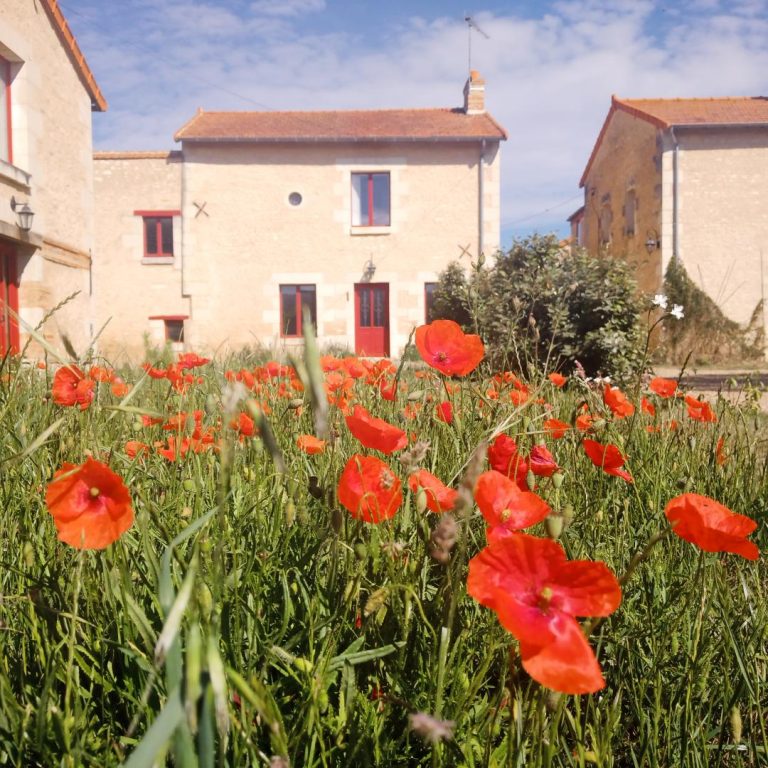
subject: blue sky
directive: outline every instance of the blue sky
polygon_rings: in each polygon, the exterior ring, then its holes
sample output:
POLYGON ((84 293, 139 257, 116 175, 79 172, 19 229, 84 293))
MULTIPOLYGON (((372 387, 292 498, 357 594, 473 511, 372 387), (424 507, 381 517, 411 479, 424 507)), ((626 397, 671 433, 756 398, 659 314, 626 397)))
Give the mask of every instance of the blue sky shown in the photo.
POLYGON ((173 133, 198 109, 325 109, 459 106, 467 70, 467 28, 463 16, 469 12, 489 38, 472 33, 472 66, 486 78, 486 106, 511 134, 502 151, 502 244, 533 231, 567 233, 565 218, 581 204, 578 181, 615 92, 622 97, 686 97, 768 95, 768 0, 581 0, 494 2, 472 5, 452 0, 412 0, 111 0, 60 0, 60 4, 108 101, 109 111, 93 115, 96 149, 173 149, 173 133))

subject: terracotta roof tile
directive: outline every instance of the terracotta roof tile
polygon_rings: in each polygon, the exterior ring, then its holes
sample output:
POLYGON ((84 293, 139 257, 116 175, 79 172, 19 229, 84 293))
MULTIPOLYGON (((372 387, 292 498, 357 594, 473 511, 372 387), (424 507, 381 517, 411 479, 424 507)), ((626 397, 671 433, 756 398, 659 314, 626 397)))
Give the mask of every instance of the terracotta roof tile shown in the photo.
POLYGON ((93 156, 94 160, 110 160, 159 159, 177 160, 181 158, 181 151, 166 151, 94 151, 93 156))
POLYGON ((46 11, 73 65, 91 98, 94 111, 106 111, 107 103, 96 81, 58 4, 58 0, 42 0, 42 4, 46 11))
POLYGON ((688 98, 666 99, 622 99, 614 95, 611 102, 611 106, 581 178, 579 187, 583 187, 602 142, 613 114, 620 110, 646 121, 662 129, 685 126, 735 126, 768 125, 768 97, 688 98))
POLYGON ((506 132, 489 114, 467 115, 462 109, 394 109, 382 110, 260 112, 206 112, 201 110, 174 135, 175 141, 242 141, 265 142, 292 141, 307 142, 457 140, 476 140, 480 139, 503 140, 507 138, 506 132))

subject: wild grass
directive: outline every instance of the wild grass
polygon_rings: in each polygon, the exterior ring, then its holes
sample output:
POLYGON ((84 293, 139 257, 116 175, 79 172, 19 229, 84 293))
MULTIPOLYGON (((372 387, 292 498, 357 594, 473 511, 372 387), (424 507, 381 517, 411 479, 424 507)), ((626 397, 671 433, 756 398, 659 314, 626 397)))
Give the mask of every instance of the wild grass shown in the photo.
MULTIPOLYGON (((7 358, 0 374, 0 765, 31 766, 197 765, 206 766, 619 766, 651 768, 768 765, 768 572, 764 556, 754 564, 730 554, 707 554, 671 535, 664 537, 632 575, 618 611, 600 624, 591 638, 608 685, 588 697, 555 694, 534 683, 521 668, 516 641, 465 590, 467 563, 485 544, 484 521, 475 509, 458 516, 459 538, 447 565, 430 557, 430 537, 441 518, 419 511, 404 481, 405 501, 394 519, 374 526, 354 519, 335 502, 335 487, 348 456, 365 451, 350 434, 337 407, 329 410, 330 439, 325 453, 309 457, 296 449, 296 435, 314 431, 311 409, 280 396, 280 379, 269 380, 257 400, 273 409, 268 416, 276 447, 250 437, 241 442, 228 426, 225 369, 215 362, 200 370, 202 382, 183 394, 137 370, 123 373, 135 390, 122 405, 103 384, 88 410, 64 409, 51 402, 49 373, 7 358), (132 529, 105 551, 78 551, 58 541, 43 490, 63 461, 81 463, 89 454, 109 464, 130 488, 136 517, 132 529), (126 440, 161 441, 168 433, 142 425, 141 413, 173 414, 198 409, 217 431, 222 447, 171 462, 154 452, 132 460, 125 453, 126 440), (418 711, 455 723, 454 738, 432 744, 409 728, 409 715, 418 711), (285 473, 274 463, 277 449, 285 459, 285 473)), ((356 380, 355 400, 430 446, 422 465, 449 485, 459 485, 474 451, 502 427, 525 450, 544 438, 565 473, 561 488, 541 477, 536 491, 569 522, 560 540, 571 559, 603 560, 619 576, 654 533, 665 531, 664 505, 684 490, 705 494, 760 523, 752 538, 765 553, 768 507, 765 420, 755 407, 717 402, 718 424, 692 422, 680 402, 658 403, 660 424, 675 415, 680 428, 648 433, 649 415, 613 420, 596 392, 574 378, 562 392, 543 379, 530 382, 530 398, 522 407, 486 398, 488 370, 461 382, 450 395, 456 418, 451 426, 434 418, 434 403, 447 395, 437 376, 418 379, 405 368, 396 402, 382 401, 378 388, 356 380), (573 429, 559 442, 543 437, 541 423, 548 415, 572 422, 584 401, 598 417, 596 439, 621 445, 636 481, 632 486, 590 464, 573 429), (718 464, 715 445, 722 436, 728 461, 718 464), (407 405, 423 405, 412 420, 402 417, 407 405)), ((387 462, 405 481, 406 471, 395 456, 387 462)))

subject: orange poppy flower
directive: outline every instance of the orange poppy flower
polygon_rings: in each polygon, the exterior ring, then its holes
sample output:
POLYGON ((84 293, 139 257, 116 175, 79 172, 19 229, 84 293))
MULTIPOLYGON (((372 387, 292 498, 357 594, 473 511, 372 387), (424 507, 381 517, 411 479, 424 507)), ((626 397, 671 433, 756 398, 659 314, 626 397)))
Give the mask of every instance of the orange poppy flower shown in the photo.
POLYGON ((130 391, 130 387, 120 376, 115 376, 110 386, 113 396, 120 398, 124 397, 130 391))
POLYGON ((660 377, 655 377, 650 381, 649 386, 650 390, 662 398, 669 398, 674 396, 677 391, 677 381, 660 377))
POLYGON ((606 384, 603 393, 604 402, 618 419, 624 418, 634 414, 635 408, 633 404, 627 399, 625 394, 619 389, 606 384))
POLYGON ((495 611, 501 624, 519 641, 523 667, 531 677, 545 687, 568 694, 592 693, 604 687, 605 682, 595 655, 575 617, 580 616, 609 616, 621 603, 621 587, 613 574, 602 562, 568 561, 562 547, 554 541, 519 533, 492 542, 469 562, 467 590, 478 602, 495 611))
POLYGON ((121 478, 106 465, 89 457, 81 466, 65 462, 46 488, 46 505, 54 520, 60 540, 74 547, 82 549, 103 549, 113 543, 132 525, 133 517, 130 495, 121 478))
POLYGON ((95 365, 88 370, 88 377, 95 382, 106 383, 110 383, 114 378, 115 374, 112 369, 102 367, 95 365))
POLYGON ((656 413, 656 409, 654 405, 644 396, 643 396, 641 400, 641 410, 646 413, 655 418, 656 413))
POLYGON ((420 469, 409 476, 408 483, 410 490, 415 494, 420 487, 425 490, 427 501, 427 508, 437 514, 441 514, 452 509, 455 505, 458 495, 458 491, 446 486, 434 475, 424 469, 420 469))
POLYGON ((298 435, 296 442, 299 449, 304 452, 310 455, 314 455, 324 452, 326 444, 326 441, 320 439, 313 435, 307 434, 298 435))
POLYGON ((628 471, 621 469, 624 464, 626 459, 620 451, 618 447, 612 444, 603 445, 594 440, 584 439, 582 444, 587 455, 592 463, 596 466, 601 468, 608 474, 619 477, 630 483, 634 482, 632 476, 628 471))
POLYGON ((725 444, 724 437, 721 436, 718 440, 716 446, 716 461, 719 466, 722 466, 726 464, 728 460, 728 455, 725 451, 725 444))
POLYGON ((712 423, 717 422, 717 417, 707 401, 699 400, 689 395, 685 397, 685 402, 687 406, 688 414, 691 419, 707 423, 712 423))
POLYGON ((535 445, 531 450, 528 457, 529 468, 535 475, 545 477, 550 477, 560 469, 550 451, 543 445, 535 445))
POLYGON ((350 431, 365 447, 378 450, 388 455, 407 446, 407 436, 405 432, 382 419, 373 416, 362 406, 356 405, 351 415, 346 416, 345 420, 350 431))
POLYGON ((415 333, 415 344, 422 359, 430 366, 447 375, 465 376, 477 367, 485 355, 483 343, 479 336, 464 333, 459 325, 453 321, 441 319, 418 327, 415 333))
POLYGON ((177 363, 180 369, 191 369, 203 366, 209 363, 211 359, 200 357, 196 353, 191 352, 179 355, 177 363))
POLYGON ((746 536, 756 529, 757 523, 749 517, 735 513, 715 500, 695 493, 686 493, 672 499, 665 507, 665 514, 671 525, 674 532, 681 538, 708 552, 730 552, 751 560, 758 560, 759 550, 754 543, 746 540, 746 536))
POLYGON ((553 418, 543 421, 543 429, 554 439, 562 439, 566 433, 570 428, 569 424, 560 420, 553 418))
POLYGON ((534 493, 521 490, 514 481, 494 470, 483 473, 479 476, 474 489, 474 498, 488 525, 486 533, 489 541, 511 535, 513 531, 529 527, 541 521, 548 516, 551 510, 548 504, 534 493))
POLYGON ((340 477, 337 489, 338 501, 356 518, 371 523, 378 523, 394 516, 401 504, 403 499, 400 480, 385 463, 376 457, 354 454, 348 461, 340 477))
POLYGON ((586 432, 590 431, 593 427, 594 423, 594 416, 588 412, 583 412, 576 418, 575 423, 576 427, 579 431, 586 432))
POLYGON ((526 489, 525 481, 528 470, 528 464, 519 453, 516 442, 504 433, 497 436, 492 445, 488 447, 488 460, 492 469, 508 477, 512 477, 521 489, 526 489))
POLYGON ((126 442, 125 449, 126 454, 129 458, 134 459, 139 455, 143 455, 149 453, 150 447, 146 444, 140 441, 131 440, 126 442))
POLYGON ((549 381, 555 386, 559 388, 563 387, 567 381, 567 377, 555 372, 548 374, 549 381))
POLYGON ((91 403, 94 397, 94 382, 85 376, 81 369, 76 366, 62 366, 55 372, 52 387, 52 398, 56 404, 69 407, 77 405, 84 411, 91 403))

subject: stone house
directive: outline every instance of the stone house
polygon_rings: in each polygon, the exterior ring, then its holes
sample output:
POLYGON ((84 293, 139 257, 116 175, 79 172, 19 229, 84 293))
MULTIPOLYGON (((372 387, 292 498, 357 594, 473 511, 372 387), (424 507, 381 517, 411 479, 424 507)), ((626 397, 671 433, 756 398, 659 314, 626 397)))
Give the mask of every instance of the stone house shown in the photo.
POLYGON ((465 249, 472 254, 496 252, 500 236, 500 144, 507 134, 485 110, 485 82, 473 71, 464 89, 464 104, 461 108, 294 112, 211 112, 200 110, 174 135, 181 148, 171 152, 95 152, 96 255, 93 275, 96 327, 106 322, 99 348, 112 359, 142 357, 145 339, 154 344, 167 341, 207 352, 258 344, 273 348, 301 342, 303 309, 310 310, 321 344, 337 344, 357 353, 375 356, 399 353, 414 326, 424 323, 437 274, 465 249))
POLYGON ((589 251, 627 259, 634 265, 641 290, 652 294, 661 290, 664 275, 671 258, 678 257, 691 279, 717 303, 727 317, 745 326, 751 323, 765 327, 764 299, 768 288, 768 97, 687 99, 621 99, 615 96, 580 181, 584 194, 584 206, 569 218, 573 236, 589 251))
POLYGON ((81 352, 92 335, 89 294, 93 228, 92 112, 106 110, 106 102, 55 0, 3 0, 0 18, 0 355, 19 350, 26 340, 23 323, 36 327, 48 312, 71 294, 80 292, 47 322, 41 332, 53 340, 62 329, 81 352), (21 329, 13 313, 19 314, 23 322, 21 329))

